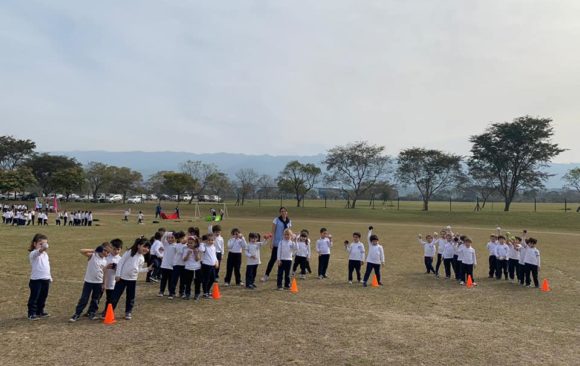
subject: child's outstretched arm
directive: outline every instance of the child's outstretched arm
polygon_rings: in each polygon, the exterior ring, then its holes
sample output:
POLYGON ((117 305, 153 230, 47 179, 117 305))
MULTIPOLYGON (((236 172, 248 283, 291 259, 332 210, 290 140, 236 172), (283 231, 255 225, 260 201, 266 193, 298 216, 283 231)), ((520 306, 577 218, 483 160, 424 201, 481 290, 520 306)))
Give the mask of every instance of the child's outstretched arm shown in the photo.
POLYGON ((91 257, 94 252, 94 249, 80 249, 80 253, 83 255, 87 257, 91 257))

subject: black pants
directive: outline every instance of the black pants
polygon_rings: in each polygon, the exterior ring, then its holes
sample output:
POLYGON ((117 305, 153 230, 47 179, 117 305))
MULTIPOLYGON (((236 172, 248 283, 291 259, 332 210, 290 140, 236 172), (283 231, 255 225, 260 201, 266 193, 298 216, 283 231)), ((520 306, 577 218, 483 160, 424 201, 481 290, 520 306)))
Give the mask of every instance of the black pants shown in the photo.
POLYGON ((176 292, 177 284, 179 281, 179 296, 183 295, 185 290, 185 286, 183 277, 183 273, 185 269, 185 266, 179 265, 175 265, 177 266, 173 266, 172 276, 171 277, 171 281, 169 285, 169 296, 175 296, 176 292))
POLYGON ((453 259, 451 258, 444 258, 443 261, 444 262, 445 274, 446 278, 450 278, 451 276, 451 267, 453 259))
POLYGON ((210 293, 212 287, 215 280, 215 266, 210 265, 206 265, 202 263, 201 273, 202 277, 202 283, 203 293, 207 295, 210 293))
POLYGON ((160 289, 160 293, 163 294, 169 282, 171 281, 173 269, 161 268, 161 272, 160 289))
POLYGON ((148 265, 153 265, 152 269, 147 272, 147 274, 146 281, 150 281, 151 278, 159 279, 158 278, 160 271, 161 258, 159 258, 155 255, 151 255, 150 258, 148 265))
POLYGON ((80 316, 87 304, 90 302, 88 310, 88 314, 95 314, 98 309, 99 300, 101 296, 102 292, 102 283, 92 283, 84 282, 81 296, 76 307, 75 314, 80 316))
POLYGON ((294 261, 293 267, 292 268, 292 272, 296 272, 296 268, 297 269, 299 265, 300 267, 301 272, 300 270, 301 275, 305 275, 306 273, 306 271, 307 257, 300 256, 296 255, 294 261))
POLYGON ((219 277, 219 273, 221 265, 222 257, 222 253, 220 252, 216 252, 216 256, 218 260, 218 266, 215 270, 215 278, 218 279, 219 277))
POLYGON ((435 269, 434 269, 432 264, 433 262, 433 257, 424 256, 424 262, 426 269, 426 273, 430 273, 431 272, 435 273, 435 269))
MULTIPOLYGON (((516 275, 516 272, 518 264, 519 261, 516 259, 511 259, 511 257, 508 261, 508 270, 509 278, 512 280, 514 280, 516 275)), ((519 273, 517 276, 519 280, 519 273)))
POLYGON ((497 259, 495 255, 490 255, 489 258, 489 275, 488 273, 489 278, 490 278, 494 277, 496 269, 497 269, 497 259))
MULTIPOLYGON (((106 289, 104 292, 106 296, 106 298, 102 314, 103 314, 103 317, 106 313, 106 310, 108 306, 108 304, 112 304, 113 302, 114 289, 106 289)), ((102 294, 101 295, 102 297, 102 294)))
POLYGON ((284 280, 284 287, 289 289, 290 285, 290 271, 292 263, 292 261, 290 260, 280 260, 281 263, 278 268, 277 277, 277 286, 278 288, 282 288, 282 280, 284 280))
POLYGON ((381 281, 381 275, 380 270, 381 266, 380 264, 368 263, 367 261, 367 265, 363 280, 364 285, 365 284, 367 283, 371 273, 373 269, 374 270, 377 280, 380 285, 381 281))
POLYGON ((461 280, 463 277, 463 265, 462 261, 458 260, 456 261, 457 265, 457 268, 456 279, 461 280))
POLYGON ((524 276, 525 278, 524 271, 525 265, 521 264, 518 261, 516 270, 517 276, 519 283, 523 285, 524 283, 524 276))
POLYGON ((307 258, 305 265, 306 271, 310 274, 312 273, 312 269, 311 268, 309 259, 307 258))
POLYGON ((497 259, 496 260, 496 277, 497 279, 501 279, 502 275, 502 271, 506 279, 508 279, 508 261, 504 259, 503 260, 497 259))
POLYGON ((348 281, 352 281, 353 279, 353 271, 356 271, 357 279, 357 281, 361 282, 361 270, 360 272, 362 262, 358 260, 349 260, 348 265, 348 281))
POLYGON ((318 276, 321 276, 326 277, 326 273, 328 268, 330 256, 330 254, 321 254, 320 256, 319 254, 318 269, 318 276))
POLYGON ((443 261, 442 254, 438 253, 437 256, 437 261, 435 269, 435 272, 438 276, 439 272, 439 269, 443 261))
POLYGON ((192 281, 194 284, 194 295, 196 296, 200 295, 201 289, 201 269, 196 270, 192 270, 184 269, 183 273, 183 277, 185 286, 185 291, 184 293, 186 297, 191 297, 191 289, 192 281))
POLYGON ((66 217, 64 217, 63 226, 66 226, 67 224, 68 218, 66 217))
POLYGON ((136 281, 130 280, 126 280, 120 279, 115 285, 113 296, 112 305, 113 309, 115 309, 123 293, 126 288, 126 296, 125 313, 131 313, 133 309, 135 300, 136 290, 136 281))
POLYGON ((246 283, 246 287, 250 287, 250 286, 255 284, 255 280, 257 272, 258 265, 256 264, 254 265, 247 265, 246 268, 246 277, 245 275, 246 283))
POLYGON ((538 266, 532 264, 526 263, 524 268, 525 276, 525 282, 526 286, 527 286, 531 285, 531 281, 530 274, 532 278, 533 276, 534 285, 535 287, 539 287, 538 273, 538 266))
POLYGON ((45 312, 44 310, 49 290, 50 284, 50 280, 45 280, 40 279, 36 280, 30 280, 29 282, 30 294, 28 302, 28 316, 36 315, 40 315, 45 312))
POLYGON ((232 253, 228 253, 227 264, 226 274, 224 282, 229 284, 232 276, 232 271, 233 271, 237 285, 241 284, 241 273, 240 271, 242 259, 242 253, 232 253))
POLYGON ((473 282, 475 282, 475 280, 473 276, 473 264, 462 264, 462 272, 461 270, 462 281, 467 281, 468 276, 471 276, 473 282))
POLYGON ((277 260, 277 247, 272 247, 271 254, 271 256, 268 262, 265 274, 267 276, 269 276, 271 272, 273 267, 277 260))

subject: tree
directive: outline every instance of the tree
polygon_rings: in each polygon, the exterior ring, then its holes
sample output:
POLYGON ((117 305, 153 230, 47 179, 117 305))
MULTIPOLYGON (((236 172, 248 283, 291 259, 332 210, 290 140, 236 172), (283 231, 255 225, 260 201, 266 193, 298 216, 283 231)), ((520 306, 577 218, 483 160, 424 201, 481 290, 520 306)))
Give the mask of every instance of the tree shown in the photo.
POLYGON ((345 192, 348 202, 347 207, 355 208, 357 199, 368 190, 372 188, 378 180, 385 179, 389 171, 390 161, 390 157, 382 155, 384 150, 384 146, 372 145, 365 141, 334 147, 328 151, 327 156, 323 163, 326 165, 326 169, 329 173, 326 178, 327 184, 339 185, 341 190, 345 192))
POLYGON ((18 140, 11 136, 0 136, 0 169, 9 170, 13 170, 33 154, 37 144, 30 140, 18 140))
MULTIPOLYGON (((73 168, 81 168, 81 166, 75 159, 64 156, 44 154, 35 155, 28 159, 25 164, 30 169, 36 180, 42 192, 47 195, 52 192, 54 192, 59 186, 55 186, 54 175, 57 172, 73 168)), ((55 183, 59 183, 58 179, 55 183)))
POLYGON ((163 178, 163 185, 166 190, 171 193, 177 195, 177 202, 179 202, 182 195, 190 189, 193 184, 193 180, 190 175, 185 173, 170 172, 166 172, 162 174, 163 178))
POLYGON ((470 176, 466 185, 466 189, 475 193, 477 201, 477 204, 474 211, 479 211, 485 208, 486 203, 489 198, 496 192, 497 192, 497 188, 494 183, 494 178, 488 174, 479 174, 475 172, 471 172, 474 173, 470 176), (478 199, 481 198, 481 201, 478 199))
POLYGON ((305 196, 315 185, 322 170, 313 164, 303 164, 295 160, 288 163, 280 173, 277 181, 279 189, 284 192, 292 193, 294 195, 297 202, 297 207, 299 207, 305 196))
POLYGON ((206 189, 211 193, 218 196, 222 196, 225 192, 231 189, 231 181, 224 172, 218 172, 213 174, 209 177, 206 189))
POLYGON ((512 122, 496 123, 487 128, 483 134, 472 136, 469 141, 474 144, 471 149, 472 156, 468 160, 470 175, 487 174, 493 177, 494 183, 504 200, 504 211, 508 211, 515 195, 519 189, 539 189, 544 187, 544 182, 550 175, 540 170, 556 156, 564 151, 556 144, 551 143, 550 139, 553 134, 552 120, 548 118, 536 118, 527 116, 517 118, 512 122))
POLYGON ((20 192, 24 191, 26 187, 32 185, 36 183, 34 176, 29 168, 22 167, 12 170, 0 170, 0 192, 20 192))
POLYGON ((576 189, 579 193, 580 191, 580 167, 570 169, 563 177, 567 184, 567 186, 576 189))
POLYGON ((236 173, 236 177, 238 181, 238 199, 236 204, 244 205, 245 199, 255 191, 256 184, 258 177, 258 173, 250 168, 245 169, 241 169, 236 173))
POLYGON ((96 199, 99 192, 101 192, 106 189, 111 182, 113 177, 113 169, 109 166, 105 164, 98 162, 89 162, 85 169, 85 175, 94 200, 96 199))
POLYGON ((213 175, 217 174, 219 171, 215 164, 210 164, 204 163, 200 161, 196 161, 188 160, 180 165, 181 172, 188 174, 192 179, 192 185, 190 189, 191 197, 188 204, 191 204, 194 196, 198 196, 204 191, 211 180, 213 175))
POLYGON ((85 181, 85 177, 83 169, 79 166, 56 171, 53 175, 52 180, 52 184, 55 190, 60 192, 64 194, 67 200, 71 193, 78 192, 80 191, 85 181))
POLYGON ((428 212, 429 202, 433 194, 440 190, 448 187, 459 180, 462 175, 461 164, 461 157, 457 155, 448 154, 438 150, 418 148, 411 148, 399 152, 398 161, 397 177, 401 183, 407 185, 412 184, 417 188, 421 196, 423 203, 423 210, 428 212))
POLYGON ((129 192, 134 192, 140 190, 141 185, 142 181, 142 175, 140 172, 134 171, 129 168, 125 167, 118 167, 112 166, 108 168, 111 174, 111 179, 109 185, 110 190, 116 193, 122 194, 123 198, 123 203, 125 203, 127 196, 129 192))
POLYGON ((264 199, 273 197, 276 185, 273 178, 269 175, 263 174, 258 178, 256 182, 257 192, 260 198, 264 199))

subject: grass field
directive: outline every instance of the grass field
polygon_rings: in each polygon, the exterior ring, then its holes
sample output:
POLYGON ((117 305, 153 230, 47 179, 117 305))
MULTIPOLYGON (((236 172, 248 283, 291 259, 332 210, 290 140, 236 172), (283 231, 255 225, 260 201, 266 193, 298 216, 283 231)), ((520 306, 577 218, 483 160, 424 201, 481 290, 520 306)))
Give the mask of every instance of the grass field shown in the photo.
MULTIPOLYGON (((86 263, 77 251, 119 236, 129 244, 138 235, 151 235, 160 224, 152 224, 153 205, 142 205, 147 215, 145 225, 121 222, 123 205, 92 205, 98 225, 91 228, 45 227, 40 231, 49 235, 49 252, 54 280, 47 303, 51 317, 37 322, 26 321, 29 267, 26 248, 37 227, 20 228, 0 226, 2 254, 0 280, 0 365, 56 364, 60 365, 131 364, 294 365, 318 364, 353 365, 438 365, 460 363, 473 365, 506 364, 580 365, 580 269, 579 265, 580 215, 555 208, 534 212, 517 206, 507 214, 498 210, 472 213, 472 205, 455 204, 458 210, 450 213, 436 204, 428 214, 414 209, 368 208, 368 203, 355 210, 345 210, 338 204, 328 208, 309 206, 305 208, 288 208, 295 229, 307 228, 315 234, 321 226, 326 226, 336 239, 329 270, 330 279, 321 281, 311 277, 298 283, 300 292, 296 294, 274 291, 276 282, 258 283, 258 291, 222 287, 222 300, 194 302, 155 297, 159 287, 140 280, 137 286, 137 299, 132 321, 119 320, 113 327, 84 319, 74 324, 68 323, 80 294, 86 263), (486 278, 487 267, 486 238, 497 224, 514 233, 526 228, 539 242, 542 259, 541 279, 548 278, 554 291, 548 293, 486 278), (432 232, 450 224, 457 231, 473 236, 480 264, 474 273, 480 286, 469 290, 455 283, 423 274, 422 249, 416 242, 415 234, 432 232), (384 246, 387 263, 383 273, 384 288, 364 288, 346 283, 346 255, 341 244, 354 230, 365 232, 367 225, 372 223, 384 246)), ((229 217, 222 223, 226 232, 235 226, 245 231, 269 231, 280 201, 254 201, 241 208, 228 205, 229 217)), ((184 230, 193 224, 205 230, 206 222, 191 219, 192 206, 182 206, 182 222, 163 222, 163 226, 171 230, 184 230)), ((269 252, 263 249, 259 275, 263 274, 269 252)), ((116 315, 121 316, 124 303, 122 299, 116 315)), ((316 272, 317 263, 314 257, 311 264, 316 272)))

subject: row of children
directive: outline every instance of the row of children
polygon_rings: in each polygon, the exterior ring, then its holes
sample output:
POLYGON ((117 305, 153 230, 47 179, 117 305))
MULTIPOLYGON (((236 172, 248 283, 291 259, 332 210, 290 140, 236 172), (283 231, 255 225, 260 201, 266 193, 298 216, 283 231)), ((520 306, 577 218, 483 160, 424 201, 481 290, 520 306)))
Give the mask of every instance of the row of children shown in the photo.
MULTIPOLYGON (((540 252, 535 246, 538 241, 534 238, 527 238, 527 230, 523 231, 522 237, 512 236, 508 231, 507 236, 501 235, 501 228, 497 227, 497 234, 492 234, 487 245, 489 256, 489 278, 501 279, 502 271, 507 281, 508 274, 513 283, 515 274, 520 284, 531 287, 531 277, 533 277, 535 287, 539 287, 538 272, 540 265, 540 252)), ((451 278, 451 269, 453 269, 455 278, 462 286, 470 275, 474 282, 473 269, 477 264, 476 250, 472 247, 472 240, 467 236, 453 233, 450 226, 441 230, 440 235, 436 233, 426 235, 426 241, 422 240, 422 235, 418 235, 418 241, 424 249, 424 262, 427 274, 432 273, 438 278, 441 264, 445 267, 445 279, 451 278), (437 253, 437 260, 436 267, 433 267, 433 260, 437 253)))
MULTIPOLYGON (((2 213, 2 223, 15 226, 24 226, 35 225, 35 224, 44 226, 49 224, 49 220, 48 211, 37 211, 33 210, 27 211, 11 210, 7 210, 2 213)), ((55 213, 55 223, 58 227, 62 225, 67 226, 92 226, 93 220, 93 215, 91 211, 74 211, 70 213, 66 211, 55 213)))

